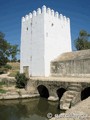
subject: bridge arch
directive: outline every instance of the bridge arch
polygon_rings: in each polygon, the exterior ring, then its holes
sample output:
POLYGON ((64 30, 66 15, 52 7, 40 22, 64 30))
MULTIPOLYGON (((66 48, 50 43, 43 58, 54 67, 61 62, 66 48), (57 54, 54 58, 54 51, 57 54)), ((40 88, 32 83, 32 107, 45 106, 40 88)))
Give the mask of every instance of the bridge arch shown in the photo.
POLYGON ((59 100, 60 100, 64 93, 65 91, 66 93, 66 89, 64 88, 58 88, 60 89, 56 89, 58 90, 56 91, 59 98, 59 100))
POLYGON ((81 100, 83 100, 89 97, 90 95, 90 87, 85 88, 83 91, 82 89, 81 96, 81 100))
POLYGON ((47 98, 49 97, 49 92, 46 86, 42 85, 39 85, 37 88, 38 91, 40 95, 40 97, 47 98))

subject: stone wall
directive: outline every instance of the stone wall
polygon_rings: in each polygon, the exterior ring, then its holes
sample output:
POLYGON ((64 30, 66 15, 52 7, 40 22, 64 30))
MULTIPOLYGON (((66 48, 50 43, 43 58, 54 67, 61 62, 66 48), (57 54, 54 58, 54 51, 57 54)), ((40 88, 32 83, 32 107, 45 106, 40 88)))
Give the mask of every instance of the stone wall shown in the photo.
POLYGON ((56 62, 52 63, 51 68, 51 75, 54 76, 83 76, 87 77, 90 76, 90 59, 84 59, 82 60, 76 60, 64 61, 60 62, 62 61, 58 62, 56 62))
POLYGON ((7 85, 15 85, 16 83, 16 79, 12 77, 0 77, 0 82, 2 82, 7 85))
POLYGON ((51 75, 54 76, 80 76, 85 77, 83 76, 88 77, 90 77, 90 50, 85 50, 83 51, 75 52, 63 54, 59 59, 60 60, 56 59, 55 61, 52 61, 51 66, 51 75))

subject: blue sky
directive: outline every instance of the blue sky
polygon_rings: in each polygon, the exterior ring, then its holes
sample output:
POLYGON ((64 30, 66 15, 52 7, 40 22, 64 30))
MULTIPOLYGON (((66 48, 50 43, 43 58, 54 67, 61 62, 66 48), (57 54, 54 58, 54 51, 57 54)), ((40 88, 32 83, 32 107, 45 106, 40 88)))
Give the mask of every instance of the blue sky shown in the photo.
POLYGON ((0 0, 0 31, 4 33, 5 33, 6 37, 5 37, 7 41, 11 43, 12 44, 16 44, 20 45, 21 29, 21 18, 27 14, 28 14, 34 10, 38 10, 36 9, 40 7, 40 8, 44 5, 51 8, 52 9, 59 12, 59 13, 64 15, 70 18, 71 24, 71 32, 72 46, 73 50, 75 50, 74 45, 74 41, 78 36, 79 31, 82 29, 86 30, 89 34, 90 32, 90 0, 0 0))

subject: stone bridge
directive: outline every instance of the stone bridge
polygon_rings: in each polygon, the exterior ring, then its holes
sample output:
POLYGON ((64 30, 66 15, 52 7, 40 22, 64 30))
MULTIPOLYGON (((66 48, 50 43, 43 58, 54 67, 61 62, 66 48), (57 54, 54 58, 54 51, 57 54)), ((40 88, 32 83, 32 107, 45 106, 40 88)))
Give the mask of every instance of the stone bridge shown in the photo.
POLYGON ((41 97, 44 97, 48 99, 49 100, 54 100, 52 101, 58 100, 60 104, 60 109, 65 109, 65 110, 76 104, 78 102, 88 97, 89 95, 90 97, 90 78, 86 77, 87 78, 83 77, 30 77, 29 81, 28 82, 26 87, 27 91, 31 94, 35 94, 39 93, 41 97))
POLYGON ((30 80, 28 81, 27 88, 28 91, 33 94, 35 93, 39 93, 41 97, 45 97, 49 100, 59 100, 60 105, 60 109, 67 109, 74 105, 78 102, 90 96, 90 49, 88 50, 77 51, 64 53, 52 61, 51 62, 50 66, 51 70, 50 69, 51 76, 49 77, 30 77, 30 80))

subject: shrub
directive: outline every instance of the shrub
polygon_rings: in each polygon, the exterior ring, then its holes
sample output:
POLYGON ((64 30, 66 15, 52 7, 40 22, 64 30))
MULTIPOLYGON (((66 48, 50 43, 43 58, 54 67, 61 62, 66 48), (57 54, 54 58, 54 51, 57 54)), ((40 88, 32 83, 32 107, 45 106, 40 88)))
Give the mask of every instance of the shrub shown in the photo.
POLYGON ((8 92, 6 90, 0 89, 0 93, 3 93, 1 94, 8 92))
POLYGON ((2 74, 7 73, 8 69, 4 67, 0 67, 0 74, 2 74))
POLYGON ((0 74, 2 74, 7 73, 9 69, 12 69, 12 67, 8 64, 5 65, 0 67, 0 74))
POLYGON ((9 69, 7 70, 12 69, 12 66, 8 64, 7 64, 3 67, 5 68, 9 69))
POLYGON ((18 72, 15 77, 16 81, 16 87, 21 88, 25 88, 28 78, 26 77, 24 73, 20 73, 18 72))

